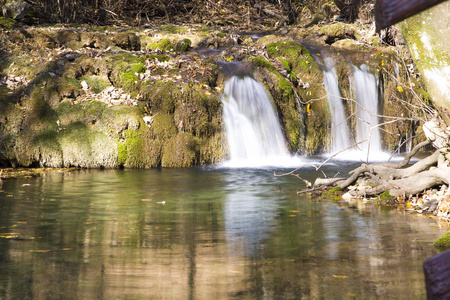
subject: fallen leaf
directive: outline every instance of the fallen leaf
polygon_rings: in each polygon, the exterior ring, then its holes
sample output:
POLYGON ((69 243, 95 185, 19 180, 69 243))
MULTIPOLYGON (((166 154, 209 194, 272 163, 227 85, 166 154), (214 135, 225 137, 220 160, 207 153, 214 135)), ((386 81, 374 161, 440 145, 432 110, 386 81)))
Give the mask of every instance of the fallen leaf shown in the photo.
POLYGON ((335 278, 343 279, 348 278, 347 276, 343 275, 331 275, 335 278))

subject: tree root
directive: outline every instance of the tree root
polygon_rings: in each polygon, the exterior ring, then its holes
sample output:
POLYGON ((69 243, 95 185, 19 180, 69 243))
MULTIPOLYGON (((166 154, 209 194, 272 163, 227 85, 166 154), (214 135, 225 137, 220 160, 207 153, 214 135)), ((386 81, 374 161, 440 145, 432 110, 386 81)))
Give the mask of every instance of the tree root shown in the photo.
MULTIPOLYGON (((446 190, 450 184, 450 127, 445 127, 437 120, 427 121, 423 126, 424 132, 427 140, 415 146, 411 152, 406 156, 402 162, 397 164, 390 163, 380 164, 364 164, 350 172, 348 178, 317 178, 312 188, 308 181, 307 189, 298 192, 298 194, 316 191, 325 189, 330 186, 337 186, 343 191, 348 190, 347 196, 352 198, 377 196, 385 192, 389 192, 390 197, 408 197, 422 193, 427 190, 435 187, 447 185, 446 190), (437 149, 434 153, 410 166, 406 167, 409 163, 411 159, 421 148, 431 144, 437 149)), ((294 175, 294 171, 282 175, 294 175)), ((326 161, 320 165, 319 169, 326 161)))

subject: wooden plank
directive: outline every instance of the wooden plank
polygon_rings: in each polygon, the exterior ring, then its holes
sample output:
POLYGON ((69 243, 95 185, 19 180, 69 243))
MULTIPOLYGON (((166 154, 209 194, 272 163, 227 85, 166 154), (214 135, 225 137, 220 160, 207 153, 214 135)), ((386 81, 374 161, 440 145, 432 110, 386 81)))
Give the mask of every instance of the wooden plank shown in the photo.
POLYGON ((427 294, 427 299, 430 300, 446 299, 450 299, 450 250, 447 250, 424 261, 423 265, 424 269, 427 294))
POLYGON ((378 32, 383 29, 394 24, 399 22, 420 12, 447 0, 377 0, 375 6, 375 14, 376 28, 378 32))

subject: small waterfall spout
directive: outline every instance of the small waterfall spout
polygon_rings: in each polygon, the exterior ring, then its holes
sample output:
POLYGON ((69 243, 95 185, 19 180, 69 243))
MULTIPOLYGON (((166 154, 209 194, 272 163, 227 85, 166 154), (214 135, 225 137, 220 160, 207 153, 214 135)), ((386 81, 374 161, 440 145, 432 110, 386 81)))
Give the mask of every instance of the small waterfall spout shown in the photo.
POLYGON ((328 102, 332 119, 331 137, 332 139, 330 153, 336 153, 345 149, 351 147, 350 136, 350 132, 347 123, 344 107, 339 89, 337 76, 333 60, 325 56, 324 61, 326 68, 324 71, 324 81, 327 94, 328 102))
POLYGON ((356 111, 356 141, 359 142, 366 141, 358 145, 358 146, 362 151, 376 154, 382 152, 380 133, 378 127, 375 127, 379 124, 378 115, 378 96, 376 75, 370 73, 368 67, 362 64, 360 68, 353 66, 353 79, 354 83, 356 100, 358 104, 356 111))
POLYGON ((294 165, 298 163, 298 158, 294 162, 287 149, 286 144, 279 121, 272 104, 263 86, 258 82, 250 77, 246 76, 242 78, 233 75, 226 83, 222 100, 224 108, 224 118, 230 155, 230 160, 224 164, 227 166, 239 167, 283 166, 287 161, 291 161, 290 165, 294 165))

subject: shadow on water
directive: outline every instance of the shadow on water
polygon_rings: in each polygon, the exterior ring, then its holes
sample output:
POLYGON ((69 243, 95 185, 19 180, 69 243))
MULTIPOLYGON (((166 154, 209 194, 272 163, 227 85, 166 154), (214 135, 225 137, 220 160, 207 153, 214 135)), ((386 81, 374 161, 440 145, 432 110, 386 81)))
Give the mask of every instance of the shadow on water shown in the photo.
MULTIPOLYGON (((346 298, 351 296, 362 299, 396 298, 415 299, 426 297, 421 264, 423 260, 435 253, 431 243, 442 233, 431 220, 368 206, 357 212, 334 203, 297 195, 298 179, 291 177, 273 177, 273 170, 249 169, 248 170, 210 168, 84 171, 47 175, 35 178, 6 179, 0 194, 0 254, 2 271, 0 275, 0 299, 147 299, 278 298, 282 299, 299 298, 346 298)), ((304 176, 317 176, 304 171, 304 176)))

